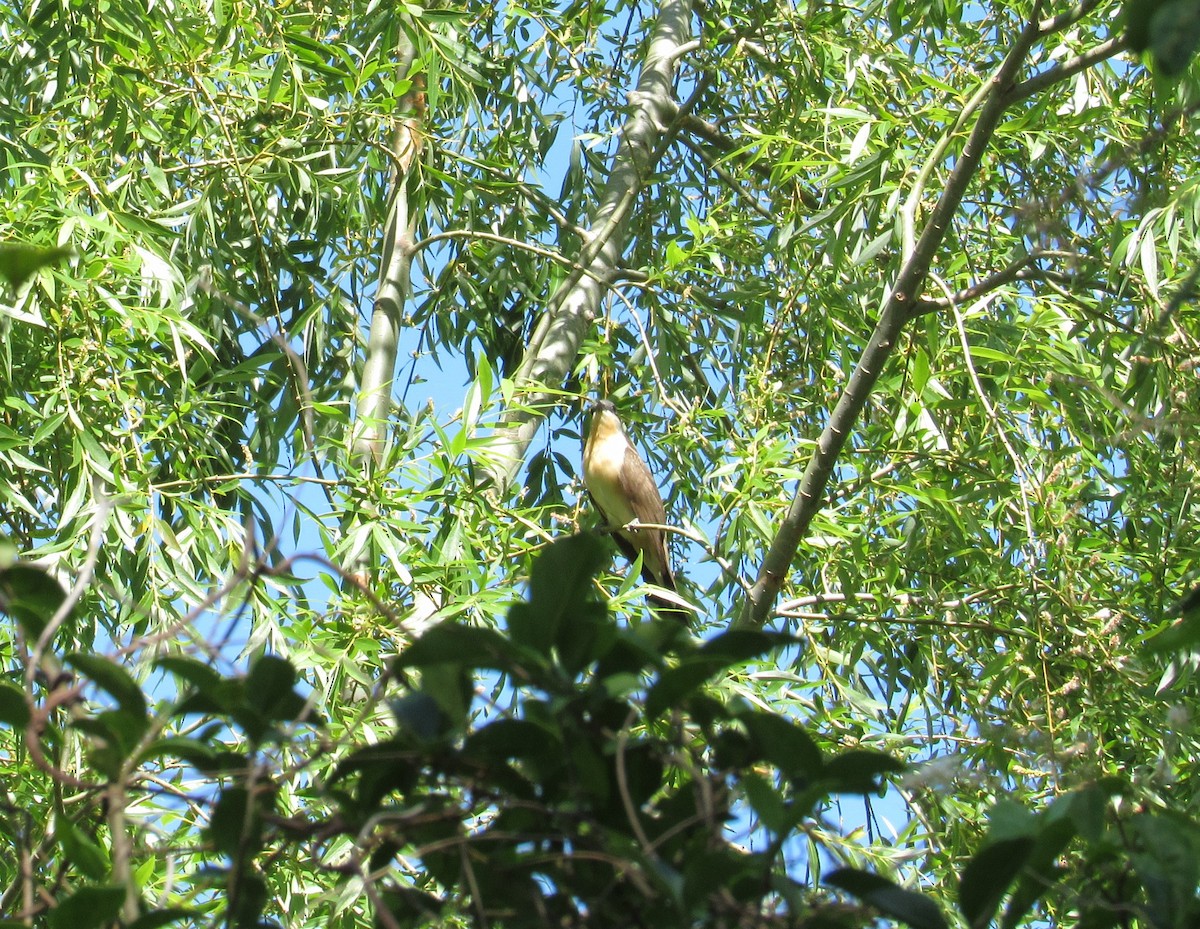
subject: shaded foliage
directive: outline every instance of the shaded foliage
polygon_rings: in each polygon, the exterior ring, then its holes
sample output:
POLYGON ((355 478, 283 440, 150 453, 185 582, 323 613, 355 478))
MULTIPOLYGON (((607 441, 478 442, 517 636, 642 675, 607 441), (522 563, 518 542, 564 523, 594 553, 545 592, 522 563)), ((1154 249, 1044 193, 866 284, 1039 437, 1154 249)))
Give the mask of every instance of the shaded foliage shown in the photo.
MULTIPOLYGON (((377 924, 414 926, 455 915, 478 924, 554 925, 864 925, 876 912, 924 929, 948 925, 936 902, 869 871, 844 867, 825 875, 825 885, 846 891, 872 909, 849 909, 788 876, 788 850, 833 794, 875 794, 904 767, 878 751, 843 750, 797 721, 738 699, 723 701, 704 682, 798 642, 775 632, 730 632, 697 646, 672 621, 622 629, 612 624, 591 580, 604 561, 599 538, 582 534, 555 543, 534 563, 529 599, 511 607, 512 635, 440 623, 397 656, 383 685, 394 718, 386 739, 352 749, 334 764, 316 749, 326 728, 297 690, 292 664, 269 654, 255 660, 244 676, 223 676, 204 664, 176 657, 159 662, 177 681, 178 696, 151 719, 140 688, 117 663, 97 656, 64 656, 80 675, 43 695, 30 718, 6 717, 44 760, 73 732, 81 735, 95 781, 74 786, 134 807, 183 766, 200 774, 190 790, 207 810, 203 850, 180 880, 193 888, 190 907, 162 906, 149 897, 134 900, 125 922, 141 926, 205 919, 218 889, 226 921, 253 926, 277 907, 268 888, 275 871, 308 854, 334 890, 370 875, 377 924), (508 710, 477 711, 472 682, 481 671, 496 675, 513 694, 508 710), (758 852, 732 841, 739 800, 754 814, 766 841, 758 852), (294 747, 309 755, 306 772, 272 770, 271 748, 294 747), (285 816, 276 805, 284 778, 308 781, 299 805, 285 816)), ((1089 925, 1117 925, 1136 913, 1159 926, 1198 906, 1192 862, 1200 826, 1179 815, 1116 813, 1110 799, 1127 788, 1111 780, 1064 795, 1036 816, 1010 800, 995 807, 986 841, 963 868, 957 903, 969 925, 989 925, 1006 898, 1003 926, 1016 926, 1037 902, 1066 883, 1089 925)), ((118 844, 110 855, 96 840, 97 825, 62 816, 53 835, 64 865, 78 871, 81 885, 49 911, 49 925, 103 925, 118 917, 127 901, 123 875, 152 851, 118 844)), ((48 598, 36 572, 14 565, 3 572, 6 612, 20 599, 47 622, 66 597, 48 598)))

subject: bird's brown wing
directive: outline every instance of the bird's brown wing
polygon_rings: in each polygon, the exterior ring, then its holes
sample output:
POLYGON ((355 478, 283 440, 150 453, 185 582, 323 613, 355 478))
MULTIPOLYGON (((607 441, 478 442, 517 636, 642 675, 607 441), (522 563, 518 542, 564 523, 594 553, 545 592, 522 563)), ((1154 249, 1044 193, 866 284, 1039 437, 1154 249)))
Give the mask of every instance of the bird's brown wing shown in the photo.
MULTIPOLYGON (((665 510, 661 496, 650 470, 631 445, 626 450, 624 464, 620 473, 622 491, 631 504, 641 523, 663 525, 667 522, 665 510)), ((659 529, 628 530, 630 534, 637 533, 643 554, 643 579, 674 591, 675 587, 663 531, 659 529)), ((629 541, 623 540, 630 548, 636 548, 629 541)))

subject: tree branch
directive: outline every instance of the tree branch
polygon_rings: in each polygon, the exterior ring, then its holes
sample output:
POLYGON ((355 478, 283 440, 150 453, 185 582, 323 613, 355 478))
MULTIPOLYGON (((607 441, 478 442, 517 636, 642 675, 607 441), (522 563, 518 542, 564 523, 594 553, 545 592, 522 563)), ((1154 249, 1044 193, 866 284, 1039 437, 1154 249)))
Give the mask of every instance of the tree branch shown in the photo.
POLYGON ((552 295, 514 377, 515 388, 501 421, 487 446, 486 480, 504 492, 512 484, 529 444, 555 399, 553 391, 567 376, 593 320, 598 314, 604 286, 616 273, 629 236, 628 220, 637 196, 654 167, 658 152, 658 142, 674 111, 673 85, 679 51, 689 39, 691 6, 687 0, 660 0, 658 17, 635 92, 630 92, 631 114, 622 131, 609 180, 603 189, 579 263, 587 272, 576 271, 566 278, 552 295))
POLYGON ((1005 109, 1009 92, 1019 71, 1040 34, 1036 21, 1028 22, 992 78, 974 126, 918 241, 905 261, 883 307, 877 325, 810 458, 791 505, 764 560, 738 624, 760 627, 766 622, 810 522, 823 505, 824 495, 836 462, 889 357, 923 289, 935 253, 939 249, 1005 109))
MULTIPOLYGON (((411 170, 420 152, 425 100, 421 82, 414 80, 401 102, 409 115, 396 121, 392 148, 393 160, 387 218, 381 251, 380 274, 368 338, 360 389, 356 404, 353 445, 353 459, 360 467, 368 462, 380 462, 383 454, 383 438, 392 408, 392 387, 398 350, 403 308, 408 294, 413 253, 412 238, 415 228, 415 218, 411 209, 409 185, 411 170)), ((402 29, 399 43, 397 73, 400 78, 409 78, 416 59, 416 48, 402 29)))
POLYGON ((1074 7, 1059 15, 1043 20, 1036 25, 1039 36, 1044 37, 1066 29, 1078 22, 1101 5, 1104 0, 1085 0, 1074 7))
POLYGON ((978 299, 996 289, 1021 277, 1021 272, 1040 256, 1040 252, 1034 251, 1021 256, 1004 268, 972 286, 953 293, 950 297, 930 298, 922 298, 916 301, 910 312, 910 319, 923 314, 978 299))
POLYGON ((1015 85, 1006 96, 1005 106, 1025 99, 1057 83, 1064 81, 1102 61, 1115 56, 1126 48, 1126 42, 1123 35, 1111 39, 1080 55, 1066 61, 1059 62, 1044 72, 1015 85))

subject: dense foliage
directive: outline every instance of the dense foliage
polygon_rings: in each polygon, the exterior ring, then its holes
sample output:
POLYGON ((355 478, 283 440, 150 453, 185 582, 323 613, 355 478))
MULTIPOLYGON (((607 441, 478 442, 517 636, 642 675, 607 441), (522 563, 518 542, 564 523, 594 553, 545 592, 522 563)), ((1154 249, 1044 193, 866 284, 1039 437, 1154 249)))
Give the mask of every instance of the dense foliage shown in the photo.
POLYGON ((1173 609, 1200 573, 1197 256, 1195 0, 1059 3, 563 3, 438 5, 34 0, 0 9, 0 189, 0 607, 7 616, 0 690, 0 917, 22 925, 606 925, 912 924, 1190 925, 1198 914, 1194 607, 1173 609), (666 488, 682 594, 697 607, 691 630, 654 621, 634 572, 610 560, 577 481, 580 411, 596 396, 611 396, 666 488))

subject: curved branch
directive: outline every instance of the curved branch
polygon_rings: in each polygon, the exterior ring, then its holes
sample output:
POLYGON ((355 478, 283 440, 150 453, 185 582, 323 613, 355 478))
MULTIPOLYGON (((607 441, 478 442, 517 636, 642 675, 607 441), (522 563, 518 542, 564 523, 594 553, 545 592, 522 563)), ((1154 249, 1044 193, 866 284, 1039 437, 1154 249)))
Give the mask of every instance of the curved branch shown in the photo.
POLYGON ((1040 257, 1040 252, 1034 251, 1021 256, 999 271, 992 274, 972 286, 943 297, 935 298, 922 298, 915 303, 910 312, 910 319, 925 313, 976 300, 1006 284, 1021 278, 1023 272, 1029 265, 1040 257))
POLYGON ((1111 39, 1080 55, 1066 61, 1057 63, 1046 71, 1015 85, 1006 96, 1006 105, 1023 100, 1055 84, 1065 80, 1123 51, 1128 46, 1123 35, 1111 39))
POLYGON ((1043 37, 1065 30, 1081 20, 1102 4, 1103 0, 1084 0, 1074 7, 1059 15, 1038 22, 1037 28, 1039 35, 1043 37))

